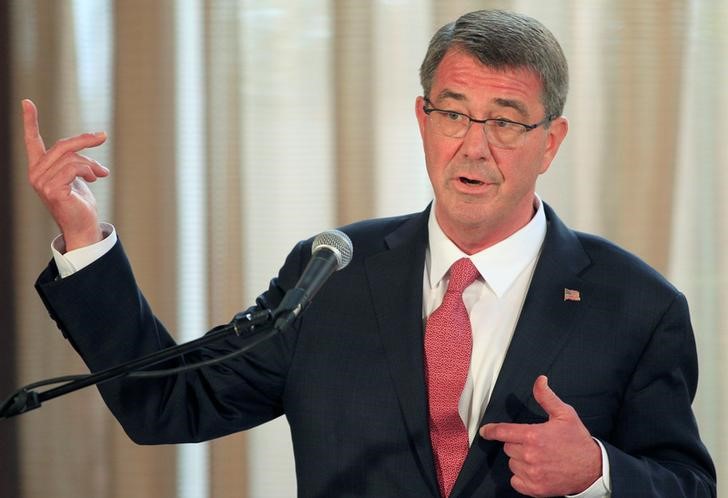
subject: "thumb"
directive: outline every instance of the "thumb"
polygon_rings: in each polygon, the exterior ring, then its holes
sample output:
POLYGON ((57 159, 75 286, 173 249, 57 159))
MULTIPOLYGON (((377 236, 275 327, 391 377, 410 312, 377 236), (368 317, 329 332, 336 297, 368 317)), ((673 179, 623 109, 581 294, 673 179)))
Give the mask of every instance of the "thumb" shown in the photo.
POLYGON ((535 399, 544 410, 550 418, 557 417, 563 415, 570 410, 570 406, 563 402, 550 387, 548 384, 548 379, 545 375, 541 375, 536 380, 533 387, 533 394, 535 399))

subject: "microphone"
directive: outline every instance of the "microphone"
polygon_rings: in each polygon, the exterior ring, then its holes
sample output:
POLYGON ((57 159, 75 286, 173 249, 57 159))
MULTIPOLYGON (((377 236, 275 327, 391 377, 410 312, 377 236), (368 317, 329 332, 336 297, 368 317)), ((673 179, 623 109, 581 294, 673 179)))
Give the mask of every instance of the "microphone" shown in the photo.
POLYGON ((321 233, 315 237, 312 243, 312 256, 294 288, 289 289, 279 305, 273 313, 275 320, 274 328, 279 331, 286 329, 311 301, 314 296, 333 273, 346 267, 352 259, 353 251, 352 242, 346 234, 337 230, 330 230, 321 233))

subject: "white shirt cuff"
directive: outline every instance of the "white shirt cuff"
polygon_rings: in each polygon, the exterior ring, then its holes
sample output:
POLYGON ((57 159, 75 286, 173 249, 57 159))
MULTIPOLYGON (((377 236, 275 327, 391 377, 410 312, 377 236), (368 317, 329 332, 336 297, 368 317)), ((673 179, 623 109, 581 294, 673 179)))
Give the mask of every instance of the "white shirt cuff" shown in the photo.
POLYGON ((611 498, 611 490, 610 469, 608 457, 605 447, 603 445, 598 439, 594 438, 600 448, 602 457, 602 476, 594 482, 591 486, 581 493, 574 495, 565 495, 570 498, 611 498))
POLYGON ((61 278, 67 277, 89 265, 99 259, 111 249, 117 241, 117 236, 113 225, 106 223, 100 223, 101 228, 104 239, 96 243, 67 252, 65 252, 65 241, 62 234, 58 236, 52 241, 51 246, 52 254, 61 278))

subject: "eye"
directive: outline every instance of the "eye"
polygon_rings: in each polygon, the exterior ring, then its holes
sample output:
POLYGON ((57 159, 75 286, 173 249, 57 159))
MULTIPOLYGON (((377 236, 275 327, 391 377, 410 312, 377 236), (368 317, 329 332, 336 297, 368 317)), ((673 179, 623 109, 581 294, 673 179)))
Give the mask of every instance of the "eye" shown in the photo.
POLYGON ((509 128, 514 127, 515 123, 511 122, 507 120, 500 119, 496 119, 492 121, 491 121, 495 127, 500 128, 509 128))
POLYGON ((464 118, 461 114, 454 111, 443 111, 442 113, 447 119, 447 120, 456 122, 458 121, 462 121, 464 118))

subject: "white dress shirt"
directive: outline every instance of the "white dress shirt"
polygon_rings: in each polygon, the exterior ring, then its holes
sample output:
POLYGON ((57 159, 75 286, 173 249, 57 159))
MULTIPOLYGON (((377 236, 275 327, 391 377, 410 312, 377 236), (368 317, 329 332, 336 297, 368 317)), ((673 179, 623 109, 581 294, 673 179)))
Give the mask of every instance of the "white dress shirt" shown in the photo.
MULTIPOLYGON (((428 224, 428 242, 423 280, 423 322, 442 302, 449 280, 449 267, 459 259, 467 256, 479 271, 480 277, 463 291, 463 301, 470 317, 473 338, 470 368, 459 404, 459 413, 472 442, 477 435, 480 424, 494 387, 516 326, 531 280, 546 233, 546 218, 540 199, 535 198, 536 213, 528 224, 504 240, 484 250, 472 255, 465 254, 445 235, 437 222, 435 214, 435 200, 431 209, 428 224)), ((608 498, 610 494, 609 466, 606 452, 602 444, 597 440, 602 452, 602 477, 585 491, 575 496, 579 498, 608 498)))
POLYGON ((66 252, 65 240, 62 235, 58 235, 51 243, 51 249, 54 261, 62 279, 84 268, 103 256, 117 243, 117 236, 114 228, 111 224, 105 223, 101 223, 102 235, 104 236, 103 240, 91 245, 66 252))

